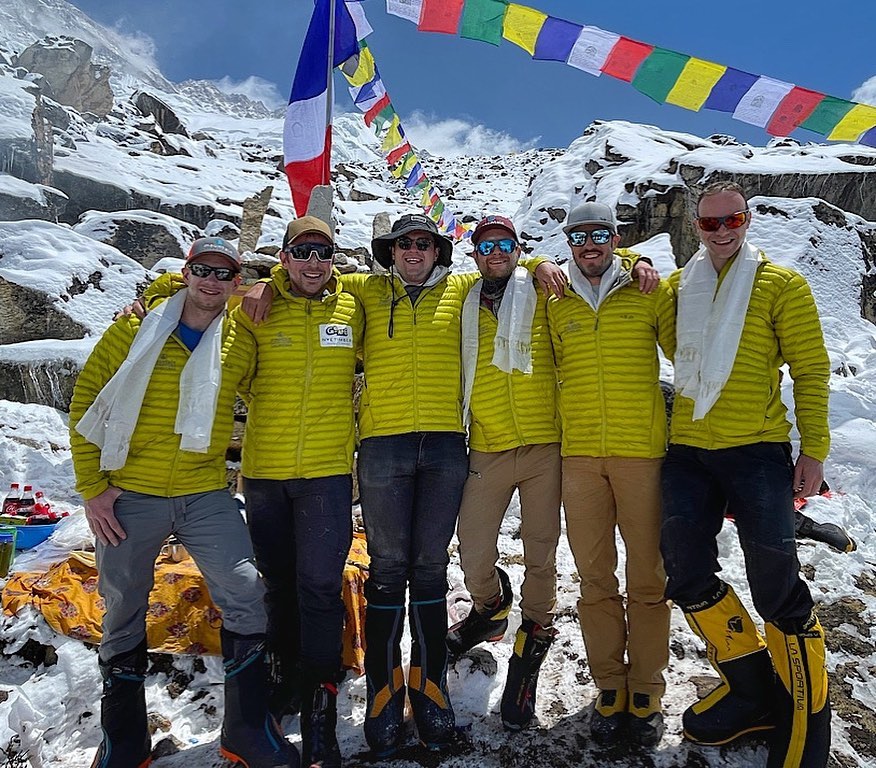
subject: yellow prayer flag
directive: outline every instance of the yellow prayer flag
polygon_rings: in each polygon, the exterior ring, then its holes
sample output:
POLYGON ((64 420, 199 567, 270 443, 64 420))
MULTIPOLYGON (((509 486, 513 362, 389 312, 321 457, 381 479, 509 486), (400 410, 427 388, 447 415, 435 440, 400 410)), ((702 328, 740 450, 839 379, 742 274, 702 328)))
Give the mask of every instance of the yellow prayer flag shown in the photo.
POLYGON ((670 91, 666 98, 666 102, 694 111, 700 110, 714 87, 726 71, 726 66, 693 57, 691 57, 686 64, 675 84, 670 91))
POLYGON ((403 175, 408 176, 411 171, 418 161, 418 159, 415 153, 411 152, 405 157, 401 167, 403 175))
POLYGON ((400 132, 400 121, 398 115, 394 114, 387 133, 382 142, 381 147, 385 154, 401 144, 404 140, 400 132))
POLYGON ((375 76, 375 61, 368 47, 364 47, 359 51, 358 66, 353 74, 345 77, 352 86, 358 87, 364 85, 372 80, 375 76))
POLYGON ((535 9, 516 4, 510 3, 507 8, 503 23, 503 37, 513 43, 528 51, 530 55, 534 55, 537 38, 542 27, 549 15, 535 9))
POLYGON ((838 123, 826 138, 831 141, 846 141, 855 142, 864 133, 876 125, 876 107, 865 104, 856 104, 838 123))
POLYGON ((429 204, 431 200, 431 196, 432 188, 430 187, 423 191, 420 201, 420 206, 424 207, 429 204))

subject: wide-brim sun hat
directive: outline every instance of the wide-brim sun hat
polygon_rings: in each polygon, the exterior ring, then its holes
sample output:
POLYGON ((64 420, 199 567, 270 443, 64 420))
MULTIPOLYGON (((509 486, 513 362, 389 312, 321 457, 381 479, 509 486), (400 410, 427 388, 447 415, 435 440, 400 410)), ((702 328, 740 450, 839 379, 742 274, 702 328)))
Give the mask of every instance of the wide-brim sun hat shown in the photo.
POLYGON ((371 242, 373 258, 384 268, 389 269, 392 264, 392 247, 395 240, 416 231, 422 231, 431 234, 436 243, 438 249, 437 264, 447 267, 451 266, 453 246, 450 238, 440 233, 434 221, 424 214, 404 214, 393 224, 390 232, 375 238, 371 242))

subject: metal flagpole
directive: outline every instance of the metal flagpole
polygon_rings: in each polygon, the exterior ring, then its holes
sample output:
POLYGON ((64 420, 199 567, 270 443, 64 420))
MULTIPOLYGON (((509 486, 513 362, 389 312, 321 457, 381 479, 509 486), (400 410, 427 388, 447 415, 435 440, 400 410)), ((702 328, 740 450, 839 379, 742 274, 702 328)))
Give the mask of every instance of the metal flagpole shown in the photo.
MULTIPOLYGON (((332 194, 330 170, 331 166, 331 151, 324 159, 321 177, 321 184, 313 188, 308 206, 307 215, 313 215, 323 220, 331 226, 332 200, 332 194)), ((329 0, 329 30, 327 65, 326 111, 325 124, 328 130, 332 130, 333 92, 333 68, 336 16, 336 0, 329 0)))

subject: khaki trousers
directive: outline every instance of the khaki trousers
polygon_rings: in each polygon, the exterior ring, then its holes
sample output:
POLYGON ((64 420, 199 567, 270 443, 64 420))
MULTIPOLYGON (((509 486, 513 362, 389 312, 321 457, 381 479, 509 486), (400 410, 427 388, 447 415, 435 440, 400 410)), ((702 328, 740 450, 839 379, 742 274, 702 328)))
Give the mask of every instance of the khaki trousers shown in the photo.
POLYGON ((469 475, 464 488, 457 529, 460 557, 466 585, 477 610, 483 610, 485 603, 498 594, 500 587, 495 566, 499 556, 497 542, 501 524, 515 489, 519 492, 521 512, 521 535, 524 551, 525 576, 521 591, 521 613, 541 626, 551 626, 556 602, 556 551, 560 530, 561 464, 559 443, 524 446, 496 453, 469 451, 469 475))
POLYGON ((668 665, 670 610, 664 598, 665 574, 659 548, 661 523, 661 459, 574 456, 563 458, 563 500, 569 541, 581 581, 578 614, 592 676, 599 690, 622 689, 661 697, 665 690, 663 671, 668 665), (616 525, 626 546, 626 575, 627 601, 626 612, 615 573, 617 566, 616 525))

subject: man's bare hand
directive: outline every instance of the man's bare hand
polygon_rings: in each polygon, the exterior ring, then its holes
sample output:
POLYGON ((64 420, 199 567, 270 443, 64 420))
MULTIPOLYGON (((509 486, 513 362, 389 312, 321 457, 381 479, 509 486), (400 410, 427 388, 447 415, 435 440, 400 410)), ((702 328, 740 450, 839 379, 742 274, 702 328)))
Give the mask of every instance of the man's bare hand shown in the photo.
POLYGON ((546 297, 552 294, 561 299, 565 294, 566 282, 566 276, 562 269, 556 264, 549 261, 544 261, 535 270, 534 274, 543 292, 546 297))
POLYGON ((136 298, 131 304, 127 305, 113 315, 113 321, 123 316, 127 317, 133 315, 141 319, 145 317, 148 311, 142 298, 136 298))
POLYGON ((125 532, 114 513, 114 503, 123 491, 119 488, 110 485, 104 492, 85 502, 85 512, 89 527, 94 535, 105 545, 117 546, 126 536, 125 532))
POLYGON ((273 300, 273 294, 269 284, 262 282, 257 282, 246 293, 243 298, 241 304, 242 311, 257 325, 268 319, 273 300))
POLYGON ((817 495, 823 482, 823 463, 813 458, 801 453, 795 463, 793 484, 794 498, 804 498, 817 495))
POLYGON ((659 271, 652 265, 644 261, 637 261, 632 270, 632 276, 638 280, 640 292, 644 294, 649 294, 655 290, 659 283, 660 277, 659 271))

